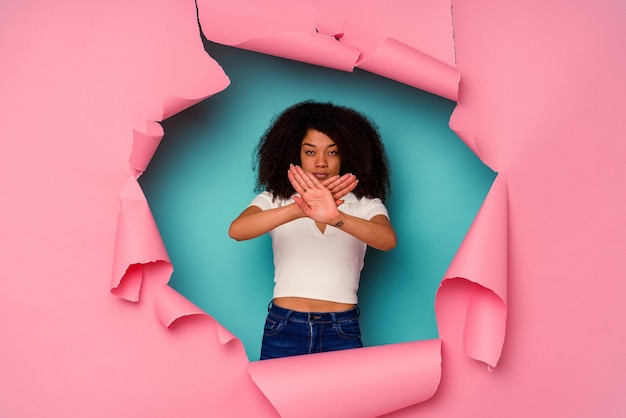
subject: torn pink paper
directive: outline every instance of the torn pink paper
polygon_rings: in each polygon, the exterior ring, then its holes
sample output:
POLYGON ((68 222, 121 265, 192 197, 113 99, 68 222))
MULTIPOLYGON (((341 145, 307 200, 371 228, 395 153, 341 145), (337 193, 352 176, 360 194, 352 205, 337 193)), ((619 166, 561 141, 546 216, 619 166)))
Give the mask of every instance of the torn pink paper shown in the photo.
POLYGON ((311 418, 377 417, 425 401, 433 396, 439 384, 441 372, 441 340, 436 340, 423 341, 372 347, 302 356, 296 356, 250 363, 249 369, 253 379, 283 418, 311 418))
POLYGON ((360 53, 358 49, 345 46, 339 43, 335 39, 315 33, 295 32, 278 34, 262 38, 254 38, 232 46, 244 49, 294 60, 344 71, 352 71, 360 53))
POLYGON ((203 311, 190 301, 168 285, 160 287, 155 298, 155 308, 157 317, 162 325, 167 328, 170 328, 176 320, 186 316, 197 315, 203 315, 206 313, 203 311))
MULTIPOLYGON (((489 289, 479 285, 475 285, 468 304, 463 338, 464 344, 464 352, 470 357, 485 363, 492 369, 496 366, 500 358, 505 339, 507 310, 505 302, 497 295, 489 289)), ((506 275, 502 278, 506 281, 506 275)))
POLYGON ((507 261, 508 239, 507 227, 508 223, 508 194, 506 182, 502 175, 497 175, 478 213, 448 269, 443 278, 463 277, 475 282, 486 288, 490 289, 506 303, 507 273, 508 265, 507 261))
MULTIPOLYGON (((141 175, 146 169, 158 146, 164 134, 162 126, 158 122, 145 120, 136 122, 143 127, 142 129, 136 128, 133 131, 133 145, 129 161, 131 165, 136 171, 137 177, 141 175)), ((162 109, 158 118, 159 121, 166 119, 183 110, 207 98, 208 95, 196 98, 185 98, 170 95, 163 102, 162 109)), ((211 84, 212 91, 220 91, 227 87, 230 83, 226 75, 222 73, 221 77, 216 77, 211 84)))
POLYGON ((197 315, 209 316, 214 324, 215 324, 219 342, 224 345, 236 338, 218 322, 208 315, 201 309, 171 287, 167 284, 160 287, 155 297, 155 309, 157 317, 162 325, 167 328, 173 327, 174 323, 186 317, 197 315))
POLYGON ((319 31, 330 36, 336 36, 342 44, 356 48, 361 51, 356 67, 435 94, 456 101, 459 77, 455 64, 451 9, 450 4, 444 1, 424 1, 404 0, 391 2, 380 0, 369 2, 367 7, 363 7, 362 2, 352 0, 339 2, 328 0, 317 0, 316 4, 317 8, 316 23, 319 31))
POLYGON ((112 282, 112 293, 124 299, 131 301, 138 301, 142 278, 142 264, 162 262, 170 265, 170 260, 154 219, 142 190, 135 178, 131 176, 122 186, 120 192, 121 207, 118 220, 116 241, 114 252, 112 282))
POLYGON ((315 8, 313 2, 308 2, 284 0, 268 3, 246 0, 239 0, 226 7, 222 4, 204 0, 198 2, 198 12, 204 35, 211 41, 253 51, 345 71, 352 71, 360 53, 358 49, 340 44, 333 38, 316 32, 314 16, 315 8))
POLYGON ((457 69, 394 39, 386 39, 378 49, 357 64, 359 68, 435 94, 453 101, 457 100, 458 85, 460 76, 457 69))
POLYGON ((442 286, 453 286, 456 280, 466 280, 474 283, 475 289, 467 305, 453 301, 445 304, 436 297, 436 310, 438 317, 441 309, 465 310, 464 350, 467 355, 477 360, 483 361, 491 367, 495 367, 499 360, 504 342, 506 326, 506 312, 508 265, 507 261, 508 251, 508 196, 506 183, 502 176, 498 174, 479 212, 446 273, 442 286))
POLYGON ((247 10, 242 15, 229 13, 226 7, 206 0, 199 0, 199 16, 205 36, 211 41, 263 53, 350 72, 357 67, 456 101, 459 76, 454 66, 454 47, 453 43, 450 4, 443 1, 427 4, 407 1, 391 5, 387 2, 375 2, 366 7, 357 1, 331 2, 324 1, 298 2, 275 2, 271 6, 250 0, 240 0, 236 5, 237 10, 247 10), (273 25, 273 12, 284 15, 286 19, 273 25), (390 18, 381 20, 382 15, 390 18))
POLYGON ((214 71, 210 80, 205 80, 208 86, 199 86, 197 79, 179 79, 178 94, 169 93, 157 106, 158 101, 151 102, 150 114, 156 120, 146 120, 144 116, 134 115, 133 141, 128 163, 135 171, 135 178, 129 178, 122 187, 120 192, 121 206, 117 228, 117 234, 113 265, 112 292, 122 298, 132 301, 138 301, 141 284, 143 279, 142 266, 147 263, 163 263, 169 265, 169 273, 165 272, 167 278, 171 275, 172 267, 156 224, 142 190, 136 180, 146 169, 164 134, 163 129, 159 122, 189 107, 226 88, 231 82, 214 60, 212 64, 220 70, 214 71))
POLYGON ((316 11, 315 24, 318 31, 329 36, 339 36, 340 43, 357 48, 362 51, 362 60, 366 58, 375 51, 388 39, 393 39, 438 61, 452 67, 456 66, 452 21, 452 9, 449 1, 434 0, 395 0, 391 2, 384 0, 369 0, 365 6, 361 0, 315 0, 316 11))
POLYGON ((136 130, 133 130, 133 145, 129 161, 131 165, 137 172, 137 176, 144 172, 153 156, 164 134, 162 126, 156 122, 146 122, 146 132, 140 132, 136 130))
MULTIPOLYGON (((193 315, 208 315, 194 304, 165 283, 169 280, 173 269, 170 260, 147 202, 139 185, 135 178, 129 178, 121 188, 121 209, 118 221, 118 230, 116 242, 113 272, 113 280, 111 292, 121 298, 135 302, 139 301, 141 285, 144 278, 144 266, 148 264, 159 264, 157 272, 159 276, 158 282, 162 284, 155 296, 154 303, 157 318, 164 327, 169 328, 179 319, 193 315)), ((217 336, 221 344, 226 344, 236 338, 221 325, 211 318, 216 327, 217 336)), ((144 148, 150 150, 153 143, 140 143, 144 148)))

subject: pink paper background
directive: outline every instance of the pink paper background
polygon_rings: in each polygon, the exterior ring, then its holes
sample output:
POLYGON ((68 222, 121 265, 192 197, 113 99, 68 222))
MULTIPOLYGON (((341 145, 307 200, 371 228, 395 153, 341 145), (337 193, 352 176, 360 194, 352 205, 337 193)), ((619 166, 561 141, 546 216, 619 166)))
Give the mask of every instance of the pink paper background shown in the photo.
POLYGON ((626 316, 626 283, 619 275, 626 267, 625 135, 623 98, 626 94, 626 7, 620 1, 520 1, 496 4, 482 0, 454 0, 452 5, 442 1, 366 2, 251 2, 264 12, 259 14, 246 2, 200 1, 198 16, 194 2, 146 1, 95 3, 65 0, 0 3, 1 84, 0 143, 1 278, 0 416, 236 416, 354 416, 373 415, 408 416, 621 416, 626 410, 626 334, 620 321, 626 316), (442 283, 436 302, 440 340, 374 347, 347 357, 339 355, 249 364, 238 339, 166 285, 172 268, 136 178, 146 166, 163 133, 157 122, 227 87, 229 79, 204 50, 198 33, 197 15, 208 39, 345 70, 356 66, 459 101, 450 126, 499 176, 442 283), (299 370, 299 379, 332 393, 326 382, 358 380, 360 396, 330 411, 300 405, 279 390, 287 379, 270 380, 288 370, 299 370), (351 373, 312 374, 339 363, 351 373), (209 24, 220 11, 223 28, 209 24), (380 394, 380 381, 388 382, 390 394, 380 394))

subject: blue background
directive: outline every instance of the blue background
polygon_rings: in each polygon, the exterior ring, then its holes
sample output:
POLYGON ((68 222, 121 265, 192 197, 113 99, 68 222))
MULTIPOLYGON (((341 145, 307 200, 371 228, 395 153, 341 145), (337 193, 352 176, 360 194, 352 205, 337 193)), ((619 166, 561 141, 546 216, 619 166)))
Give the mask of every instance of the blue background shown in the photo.
POLYGON ((258 360, 264 320, 273 285, 272 246, 268 235, 250 241, 236 242, 227 236, 228 225, 248 204, 254 196, 253 151, 260 136, 274 117, 285 108, 299 101, 312 99, 350 106, 369 116, 378 126, 386 146, 391 165, 392 193, 386 204, 398 236, 398 248, 386 253, 369 248, 359 290, 363 339, 365 346, 438 338, 433 302, 437 288, 495 178, 495 174, 481 162, 447 126, 455 103, 448 100, 360 70, 347 73, 214 44, 206 42, 206 50, 222 65, 232 84, 224 91, 163 122, 165 135, 148 168, 140 180, 174 267, 170 285, 215 318, 242 341, 250 360, 258 360))

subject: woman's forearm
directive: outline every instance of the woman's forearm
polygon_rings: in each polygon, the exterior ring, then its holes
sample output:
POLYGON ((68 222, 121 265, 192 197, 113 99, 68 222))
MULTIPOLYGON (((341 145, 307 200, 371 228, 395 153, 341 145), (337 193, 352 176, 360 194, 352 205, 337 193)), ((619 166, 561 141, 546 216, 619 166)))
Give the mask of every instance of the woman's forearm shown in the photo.
POLYGON ((362 241, 370 247, 383 251, 388 251, 396 247, 397 240, 396 234, 388 218, 383 215, 378 215, 370 220, 363 219, 340 212, 340 218, 341 224, 338 228, 362 241))
POLYGON ((304 216, 304 213, 293 203, 288 205, 264 211, 258 207, 254 206, 247 207, 230 225, 228 234, 232 238, 238 241, 246 240, 255 238, 264 234, 279 226, 304 216))

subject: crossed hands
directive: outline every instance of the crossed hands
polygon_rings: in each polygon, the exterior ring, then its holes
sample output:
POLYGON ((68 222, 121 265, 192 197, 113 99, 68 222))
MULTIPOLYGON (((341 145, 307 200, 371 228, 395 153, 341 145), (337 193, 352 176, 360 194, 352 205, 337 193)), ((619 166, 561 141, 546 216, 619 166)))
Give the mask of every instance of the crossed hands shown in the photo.
POLYGON ((311 173, 306 172, 299 166, 291 165, 288 173, 288 177, 295 190, 300 196, 293 196, 296 203, 306 216, 317 222, 334 225, 341 220, 338 208, 344 202, 343 197, 354 189, 359 182, 353 174, 345 174, 342 176, 334 176, 321 182, 311 173))

